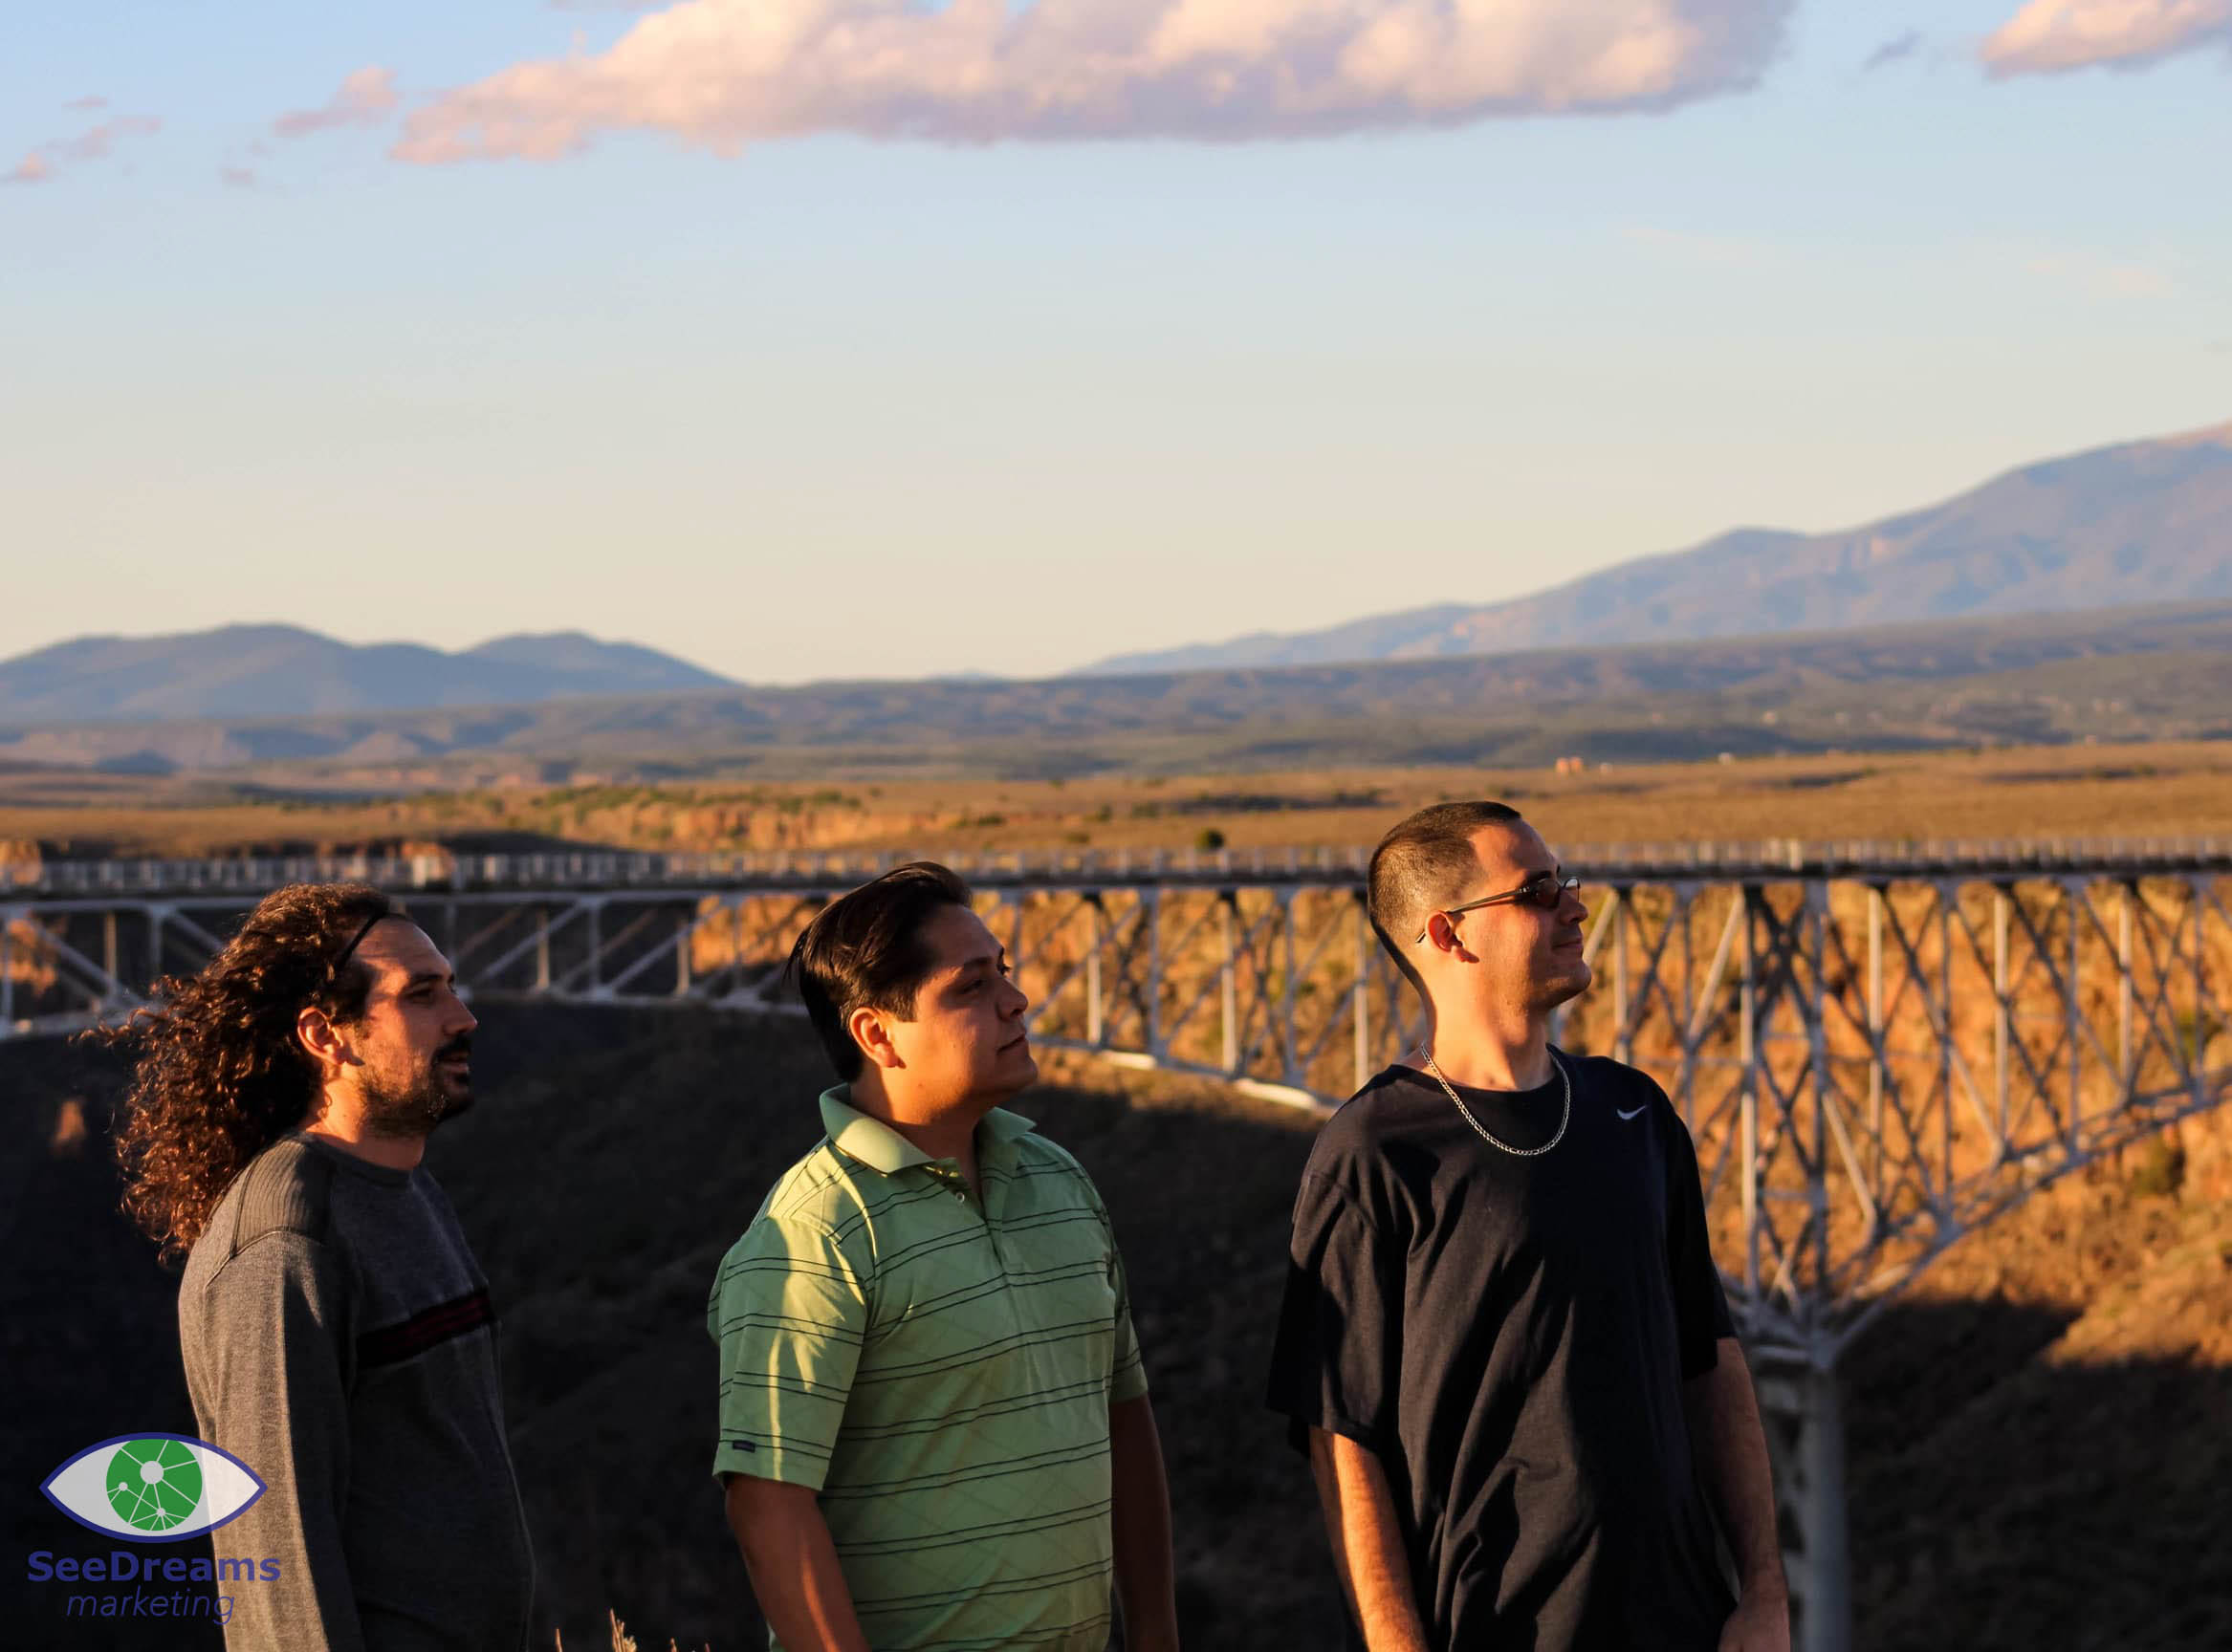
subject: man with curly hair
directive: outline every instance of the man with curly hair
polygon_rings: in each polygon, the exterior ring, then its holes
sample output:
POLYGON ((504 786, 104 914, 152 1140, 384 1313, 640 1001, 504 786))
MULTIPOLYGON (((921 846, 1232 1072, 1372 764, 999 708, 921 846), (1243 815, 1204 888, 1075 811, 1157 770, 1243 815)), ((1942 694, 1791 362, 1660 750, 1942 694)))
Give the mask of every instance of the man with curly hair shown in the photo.
POLYGON ((200 975, 161 984, 154 1007, 110 1035, 142 1045, 118 1142, 126 1174, 126 1206, 168 1255, 187 1254, 178 1306, 185 1368, 202 1436, 248 1463, 268 1489, 225 1531, 222 1553, 277 1559, 278 1577, 237 1587, 226 1639, 233 1652, 512 1652, 528 1644, 534 1565, 501 1416, 494 1321, 486 1283, 443 1192, 421 1164, 428 1134, 470 1105, 473 1017, 459 997, 449 965, 428 937, 367 885, 295 885, 269 896, 200 975))

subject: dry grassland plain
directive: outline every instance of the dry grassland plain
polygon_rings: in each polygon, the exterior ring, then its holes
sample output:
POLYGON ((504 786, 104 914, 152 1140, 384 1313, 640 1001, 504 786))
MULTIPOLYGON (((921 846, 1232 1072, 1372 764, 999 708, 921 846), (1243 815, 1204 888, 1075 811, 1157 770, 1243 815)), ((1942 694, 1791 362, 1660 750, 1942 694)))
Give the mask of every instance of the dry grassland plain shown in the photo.
POLYGON ((212 777, 155 779, 48 770, 0 772, 0 844, 49 857, 244 855, 450 845, 486 851, 558 842, 634 850, 846 849, 864 852, 1074 848, 1130 850, 1369 843, 1410 809, 1453 796, 1496 796, 1520 807, 1555 845, 1805 839, 1930 840, 2206 836, 2232 830, 2232 743, 2164 743, 1887 754, 1850 753, 1582 769, 1356 769, 1232 776, 1158 774, 1068 780, 897 781, 836 777, 825 783, 530 786, 377 794, 337 789, 290 791, 212 777))

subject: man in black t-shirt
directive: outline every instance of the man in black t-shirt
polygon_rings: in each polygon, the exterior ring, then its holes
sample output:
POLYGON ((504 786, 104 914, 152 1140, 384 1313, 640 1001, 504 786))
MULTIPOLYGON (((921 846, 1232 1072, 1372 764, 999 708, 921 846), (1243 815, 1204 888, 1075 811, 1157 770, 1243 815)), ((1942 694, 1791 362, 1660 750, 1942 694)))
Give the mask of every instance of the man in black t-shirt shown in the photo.
POLYGON ((1369 900, 1374 928, 1429 1005, 1432 1033, 1419 1053, 1368 1082, 1324 1128, 1302 1179, 1268 1396, 1310 1451, 1337 1567, 1368 1652, 1788 1652, 1788 1619, 1763 1433, 1708 1243, 1695 1151, 1682 1120, 1649 1076, 1610 1060, 1572 1058, 1547 1044, 1550 1012, 1590 984, 1580 934, 1586 909, 1539 836, 1505 805, 1477 801, 1426 809, 1391 830, 1372 857, 1369 900), (1715 1516, 1739 1570, 1733 1598, 1716 1554, 1715 1516))

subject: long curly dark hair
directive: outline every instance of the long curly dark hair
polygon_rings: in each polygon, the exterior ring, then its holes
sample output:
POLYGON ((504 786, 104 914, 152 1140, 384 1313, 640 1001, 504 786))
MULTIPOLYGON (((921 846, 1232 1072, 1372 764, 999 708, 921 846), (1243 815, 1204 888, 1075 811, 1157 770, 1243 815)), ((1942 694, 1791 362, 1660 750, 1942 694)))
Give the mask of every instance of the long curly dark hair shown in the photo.
POLYGON ((321 1008, 339 1023, 361 1017, 373 978, 370 969, 345 953, 372 922, 397 911, 389 898, 364 883, 290 884, 266 897, 214 959, 198 975, 164 978, 150 989, 150 1003, 123 1023, 98 1028, 90 1037, 141 1048, 114 1141, 124 1182, 123 1207, 169 1259, 183 1255, 198 1238, 230 1184, 264 1147, 304 1119, 320 1091, 317 1066, 295 1033, 297 1017, 305 1007, 321 1008))

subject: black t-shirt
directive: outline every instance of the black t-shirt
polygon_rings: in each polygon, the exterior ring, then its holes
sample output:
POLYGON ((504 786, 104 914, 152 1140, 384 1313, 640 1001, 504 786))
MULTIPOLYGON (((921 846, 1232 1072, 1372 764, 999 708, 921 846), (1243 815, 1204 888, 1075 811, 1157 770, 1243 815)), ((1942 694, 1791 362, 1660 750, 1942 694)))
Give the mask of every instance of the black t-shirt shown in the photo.
MULTIPOLYGON (((1694 1143, 1664 1093, 1647 1075, 1608 1059, 1560 1056, 1572 1083, 1571 1120, 1560 1144, 1539 1157, 1517 1157, 1480 1139, 1433 1076, 1400 1066, 1382 1072, 1323 1127, 1296 1204, 1288 1287, 1275 1346, 1268 1402, 1295 1422, 1358 1440, 1382 1461, 1400 1519, 1418 1607, 1434 1652, 1712 1650, 1732 1605, 1684 1415, 1683 1380, 1710 1370, 1733 1324, 1709 1251, 1694 1143)), ((1457 1091, 1479 1124, 1515 1148, 1542 1146, 1558 1129, 1563 1086, 1558 1076, 1530 1092, 1457 1091)))

